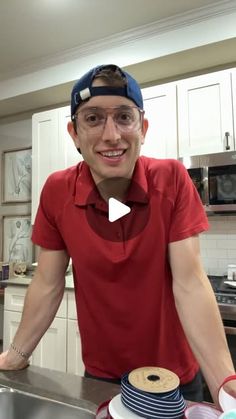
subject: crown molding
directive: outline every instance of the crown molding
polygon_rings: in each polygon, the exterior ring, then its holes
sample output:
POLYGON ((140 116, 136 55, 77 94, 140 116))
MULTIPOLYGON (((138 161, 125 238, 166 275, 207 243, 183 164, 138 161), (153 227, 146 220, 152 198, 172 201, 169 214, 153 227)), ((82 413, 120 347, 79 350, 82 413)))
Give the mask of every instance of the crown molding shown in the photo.
POLYGON ((153 37, 189 26, 205 21, 208 21, 217 17, 230 14, 236 11, 236 0, 224 0, 222 1, 218 1, 213 5, 209 5, 180 14, 153 22, 153 23, 141 26, 110 36, 63 51, 52 56, 45 56, 40 59, 29 62, 25 65, 17 68, 17 70, 6 74, 2 74, 0 79, 3 80, 31 73, 64 63, 72 61, 76 59, 92 55, 92 54, 109 49, 124 46, 128 44, 131 45, 139 40, 147 40, 153 37))

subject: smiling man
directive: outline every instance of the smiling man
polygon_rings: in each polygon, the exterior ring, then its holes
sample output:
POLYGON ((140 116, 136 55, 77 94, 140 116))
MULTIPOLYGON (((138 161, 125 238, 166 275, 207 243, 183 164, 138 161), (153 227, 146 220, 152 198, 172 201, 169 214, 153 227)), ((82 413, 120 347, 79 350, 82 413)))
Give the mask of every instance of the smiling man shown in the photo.
POLYGON ((105 69, 100 66, 86 75, 75 85, 72 94, 72 103, 71 110, 73 123, 68 123, 68 130, 76 145, 82 154, 84 159, 89 166, 95 184, 99 185, 99 183, 105 179, 118 178, 131 179, 136 162, 140 154, 140 148, 143 143, 148 126, 148 121, 144 119, 143 102, 140 90, 136 88, 136 83, 129 75, 125 76, 118 73, 116 65, 105 69), (130 81, 126 85, 126 76, 130 81), (91 78, 92 83, 88 83, 88 78, 91 78))
MULTIPOLYGON (((80 329, 85 376, 98 379, 118 382, 123 374, 142 366, 156 366, 170 369, 179 376, 184 398, 192 400, 203 400, 199 365, 204 375, 213 398, 217 404, 218 389, 225 378, 235 372, 233 367, 215 297, 201 263, 198 234, 208 228, 208 223, 196 189, 182 164, 174 159, 163 160, 139 156, 148 126, 144 113, 141 91, 137 82, 126 72, 114 65, 101 65, 89 71, 74 86, 71 97, 71 120, 68 124, 68 130, 84 161, 75 166, 53 174, 47 179, 42 192, 32 237, 33 241, 41 247, 35 276, 28 290, 21 323, 9 350, 0 356, 0 369, 19 369, 27 365, 27 360, 53 319, 63 296, 66 270, 70 256, 72 260, 79 329, 80 329), (108 219, 108 201, 112 196, 131 207, 130 213, 112 223, 108 219)), ((229 392, 234 394, 233 383, 229 392)))

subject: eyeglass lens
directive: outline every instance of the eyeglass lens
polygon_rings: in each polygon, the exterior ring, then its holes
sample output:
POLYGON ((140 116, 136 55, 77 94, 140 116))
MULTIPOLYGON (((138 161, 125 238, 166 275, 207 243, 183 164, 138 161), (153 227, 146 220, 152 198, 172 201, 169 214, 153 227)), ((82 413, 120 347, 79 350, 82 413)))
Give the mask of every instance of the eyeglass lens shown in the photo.
POLYGON ((102 108, 100 107, 87 107, 79 111, 76 116, 79 125, 83 128, 90 131, 95 132, 101 131, 104 127, 109 116, 111 116, 117 128, 121 131, 132 131, 140 129, 141 117, 141 111, 138 107, 124 106, 121 107, 102 108))

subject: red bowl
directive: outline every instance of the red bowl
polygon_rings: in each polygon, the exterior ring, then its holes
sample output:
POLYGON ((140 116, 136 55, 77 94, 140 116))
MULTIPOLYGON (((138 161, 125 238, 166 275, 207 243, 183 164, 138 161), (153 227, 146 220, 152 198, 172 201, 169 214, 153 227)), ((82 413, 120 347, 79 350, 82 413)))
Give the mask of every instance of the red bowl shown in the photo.
POLYGON ((109 407, 110 400, 108 400, 99 405, 96 412, 96 419, 113 419, 109 412, 108 405, 109 407))

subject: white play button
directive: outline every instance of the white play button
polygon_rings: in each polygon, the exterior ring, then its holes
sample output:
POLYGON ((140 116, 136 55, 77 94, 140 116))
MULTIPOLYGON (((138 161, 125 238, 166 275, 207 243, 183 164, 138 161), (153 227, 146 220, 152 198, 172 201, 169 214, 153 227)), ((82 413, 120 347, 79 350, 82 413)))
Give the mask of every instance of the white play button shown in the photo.
POLYGON ((129 213, 131 211, 130 207, 129 207, 121 202, 114 198, 109 198, 108 203, 108 218, 110 222, 113 222, 129 213))

